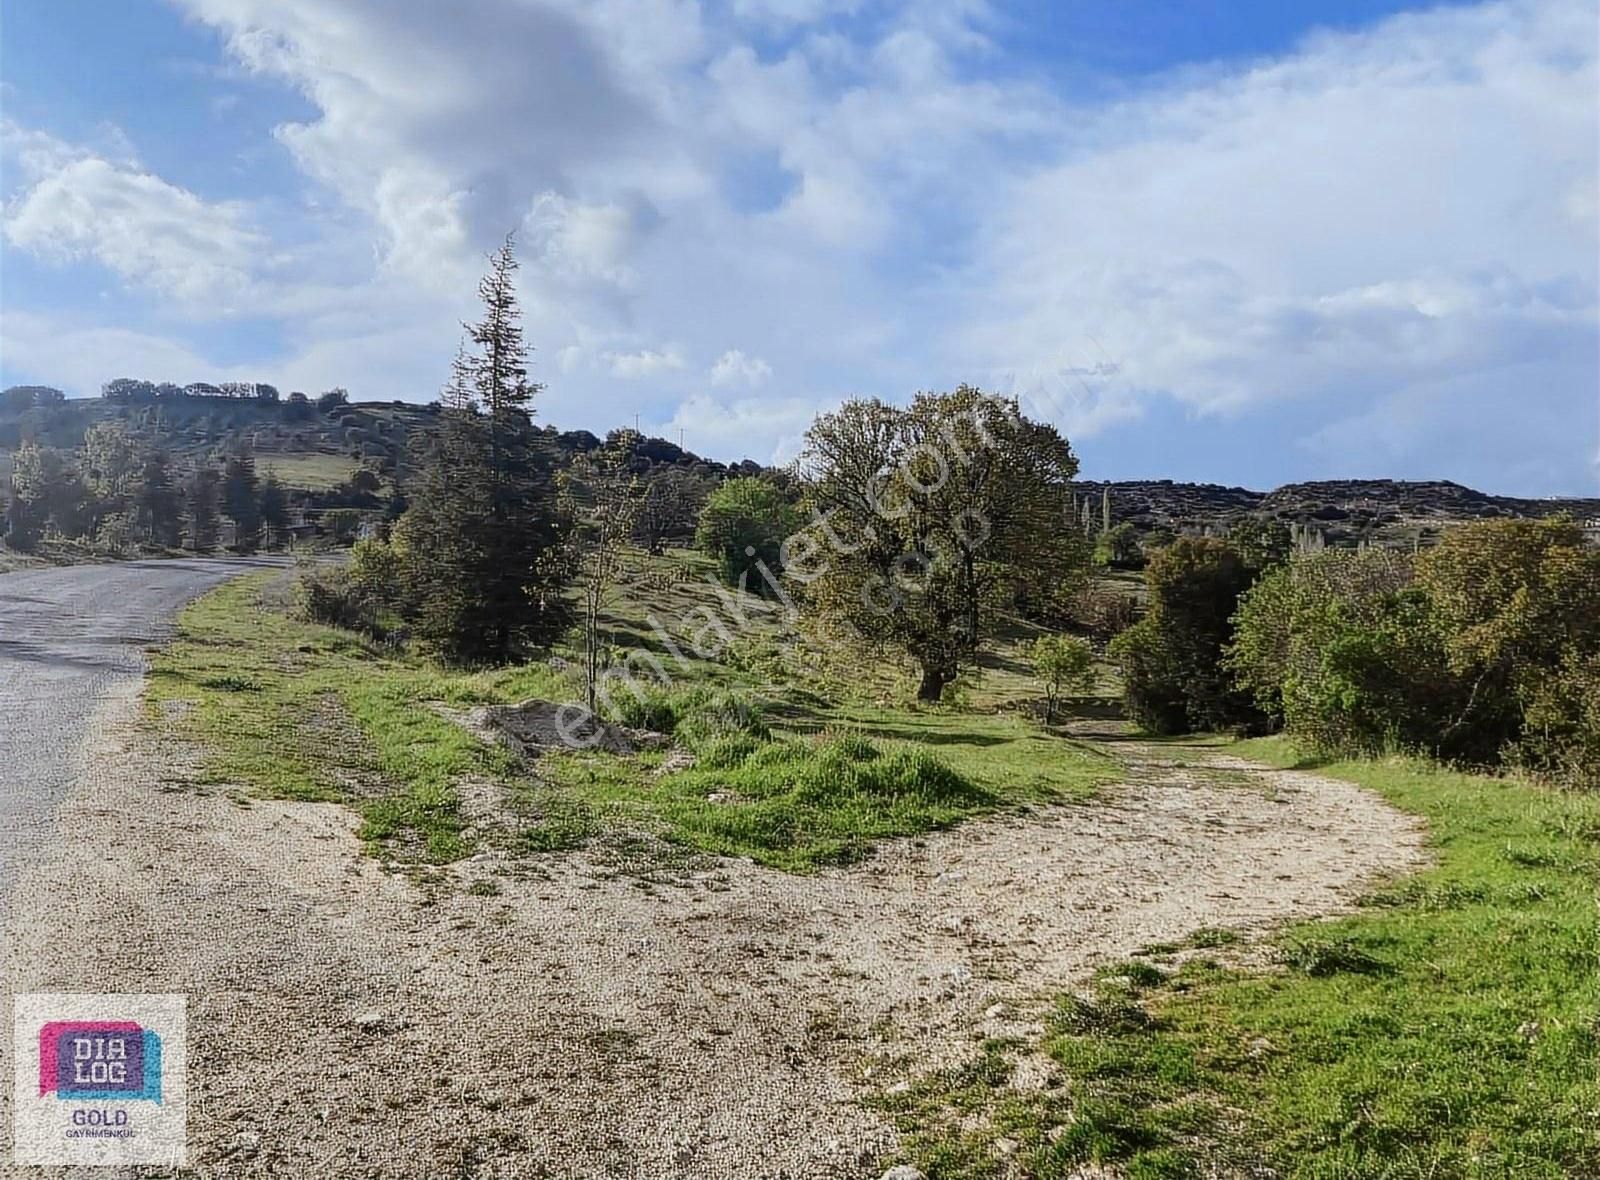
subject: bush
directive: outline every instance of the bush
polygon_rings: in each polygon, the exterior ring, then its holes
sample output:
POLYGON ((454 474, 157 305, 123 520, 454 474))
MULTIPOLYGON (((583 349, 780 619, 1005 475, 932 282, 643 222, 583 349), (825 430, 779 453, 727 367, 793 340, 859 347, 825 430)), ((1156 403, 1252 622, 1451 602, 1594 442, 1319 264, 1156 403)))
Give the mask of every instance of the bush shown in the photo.
POLYGON ((640 690, 611 693, 610 712, 613 719, 627 726, 672 735, 699 754, 725 738, 742 737, 757 742, 766 742, 770 735, 758 703, 746 695, 730 690, 699 686, 682 689, 660 686, 640 690))
POLYGON ((296 583, 294 593, 296 613, 306 621, 374 635, 379 631, 377 604, 353 581, 347 570, 314 570, 302 575, 296 583))
POLYGON ((1046 695, 1046 721, 1053 720, 1056 704, 1063 691, 1089 692, 1093 687, 1095 679, 1092 649, 1087 641, 1073 636, 1055 634, 1038 637, 1029 647, 1028 655, 1036 677, 1042 684, 1046 695))
POLYGON ((1113 640, 1109 650, 1124 672, 1124 704, 1130 716, 1152 732, 1171 734, 1197 729, 1257 729, 1266 721, 1247 694, 1236 687, 1221 662, 1223 650, 1232 635, 1231 619, 1241 594, 1252 583, 1254 571, 1230 544, 1216 539, 1184 537, 1157 553, 1145 571, 1151 604, 1145 618, 1113 640))
POLYGON ((757 594, 771 594, 767 576, 775 581, 782 570, 780 551, 784 541, 800 526, 799 514, 777 487, 761 478, 746 477, 728 480, 711 493, 702 509, 695 537, 696 547, 717 562, 720 577, 732 586, 743 583, 746 589, 757 594), (765 566, 769 575, 762 574, 757 563, 765 566))

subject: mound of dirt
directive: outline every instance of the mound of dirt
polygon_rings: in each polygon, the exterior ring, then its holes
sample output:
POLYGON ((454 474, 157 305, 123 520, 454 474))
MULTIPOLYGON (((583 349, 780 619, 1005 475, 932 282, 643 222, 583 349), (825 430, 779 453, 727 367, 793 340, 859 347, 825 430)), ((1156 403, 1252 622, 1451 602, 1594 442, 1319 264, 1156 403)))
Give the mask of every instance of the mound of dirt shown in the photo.
POLYGON ((621 726, 607 722, 577 703, 559 703, 538 699, 530 699, 512 706, 486 706, 473 709, 461 720, 476 732, 492 740, 498 741, 525 755, 536 756, 551 748, 598 750, 629 755, 641 749, 655 749, 670 744, 670 737, 652 731, 621 726))

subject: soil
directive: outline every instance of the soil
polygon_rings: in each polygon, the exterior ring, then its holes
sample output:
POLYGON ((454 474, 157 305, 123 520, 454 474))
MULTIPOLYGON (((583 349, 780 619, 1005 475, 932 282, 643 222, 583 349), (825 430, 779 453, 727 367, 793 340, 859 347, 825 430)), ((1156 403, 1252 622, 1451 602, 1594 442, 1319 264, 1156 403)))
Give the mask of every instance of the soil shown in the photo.
POLYGON ((177 991, 189 995, 190 1174, 212 1177, 398 1177, 849 1178, 881 1175, 896 1137, 859 1099, 932 1065, 973 1054, 982 1036, 1033 1031, 1048 999, 1105 963, 1208 926, 1259 934, 1290 918, 1346 910, 1357 892, 1423 861, 1420 825, 1350 784, 1217 758, 1101 735, 1128 766, 1128 780, 1085 804, 1033 810, 887 846, 861 866, 800 877, 742 862, 688 858, 672 872, 630 876, 600 850, 516 860, 489 853, 432 873, 393 872, 365 856, 343 806, 252 801, 198 783, 182 746, 140 728, 135 689, 107 699, 50 839, 19 878, 0 953, 5 991, 177 991))

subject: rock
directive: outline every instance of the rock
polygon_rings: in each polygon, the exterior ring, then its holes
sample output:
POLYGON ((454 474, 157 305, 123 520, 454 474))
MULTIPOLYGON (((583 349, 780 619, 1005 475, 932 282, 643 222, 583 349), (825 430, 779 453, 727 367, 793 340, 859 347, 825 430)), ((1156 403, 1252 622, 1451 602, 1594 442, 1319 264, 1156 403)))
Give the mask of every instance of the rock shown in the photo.
POLYGON ((879 1180, 927 1180, 926 1176, 922 1171, 911 1165, 896 1165, 883 1173, 879 1180))
POLYGON ((1021 1146, 1020 1141, 1007 1137, 1002 1137, 994 1140, 994 1149, 1002 1156, 1008 1157, 1015 1154, 1021 1146))
POLYGON ((401 1019, 393 1018, 380 1011, 369 1011, 356 1016, 352 1022, 359 1031, 369 1034, 378 1034, 398 1031, 407 1027, 407 1023, 401 1019))
POLYGON ((223 1151, 224 1158, 244 1160, 252 1158, 258 1154, 261 1142, 260 1132, 250 1131, 242 1131, 232 1137, 223 1151))

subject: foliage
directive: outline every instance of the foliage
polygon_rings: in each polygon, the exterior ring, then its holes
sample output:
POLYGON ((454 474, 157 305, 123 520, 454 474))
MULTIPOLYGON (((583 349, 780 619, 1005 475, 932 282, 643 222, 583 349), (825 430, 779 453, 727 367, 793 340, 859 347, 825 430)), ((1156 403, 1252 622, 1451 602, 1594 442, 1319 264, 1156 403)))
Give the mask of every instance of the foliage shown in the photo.
POLYGON ((1140 545, 1137 531, 1130 522, 1123 522, 1097 535, 1093 552, 1093 561, 1099 567, 1136 568, 1144 564, 1144 555, 1140 545))
POLYGON ((709 494, 701 511, 695 535, 695 546, 716 562, 721 580, 760 595, 771 595, 783 567, 782 546, 799 525, 799 515, 783 492, 765 478, 739 477, 724 482, 709 494))
POLYGON ((1057 701, 1065 691, 1090 692, 1095 682, 1093 651, 1086 640, 1063 634, 1049 634, 1035 639, 1028 649, 1030 663, 1046 694, 1046 721, 1053 721, 1057 701))
POLYGON ((253 455, 248 448, 242 448, 226 460, 222 480, 222 512, 235 524, 235 537, 234 548, 241 553, 252 553, 260 546, 262 522, 260 488, 253 455))
POLYGON ((193 546, 197 552, 208 552, 216 548, 219 532, 220 510, 220 477, 216 470, 208 466, 200 466, 191 472, 185 486, 184 498, 188 527, 193 546))
POLYGON ((561 592, 569 577, 568 518, 555 489, 552 457, 544 437, 534 429, 527 409, 539 386, 528 381, 515 289, 516 264, 509 239, 495 256, 478 290, 484 306, 484 318, 467 330, 470 343, 458 356, 439 420, 436 444, 424 465, 400 527, 408 556, 408 576, 416 591, 415 635, 447 661, 506 663, 528 647, 550 642, 566 629, 571 611, 561 592))
POLYGON ((843 621, 870 642, 899 647, 920 665, 919 699, 937 701, 992 633, 998 616, 1022 598, 1037 605, 1072 594, 1086 565, 1083 537, 1061 526, 1069 510, 1078 460, 1053 426, 1024 419, 1015 405, 964 385, 951 394, 921 394, 905 409, 877 401, 853 401, 817 420, 809 431, 801 468, 810 478, 808 494, 820 522, 786 546, 789 575, 802 586, 806 605, 825 618, 843 621))
POLYGON ((1592 783, 1600 772, 1593 689, 1600 656, 1600 552, 1585 544, 1580 528, 1558 521, 1494 521, 1451 528, 1436 548, 1417 557, 1383 549, 1303 551, 1267 576, 1243 599, 1227 663, 1260 706, 1313 748, 1332 753, 1371 753, 1391 749, 1414 750, 1449 761, 1493 766, 1504 761, 1525 769, 1592 783))
POLYGON ((635 538, 652 555, 661 555, 668 540, 684 540, 692 537, 708 493, 706 482, 692 472, 672 466, 652 476, 646 482, 635 528, 635 538))
POLYGON ((1130 716, 1152 732, 1170 734, 1199 729, 1255 728, 1264 720, 1248 695, 1235 687, 1220 660, 1231 633, 1230 621, 1241 593, 1252 583, 1254 572, 1231 545, 1218 539, 1182 537, 1156 555, 1145 570, 1150 603, 1146 616, 1112 641, 1110 652, 1122 667, 1125 705, 1130 716))
POLYGON ((1480 522, 1448 529, 1438 545, 1418 558, 1418 582, 1438 616, 1449 667, 1468 689, 1468 706, 1451 725, 1451 732, 1467 734, 1466 756, 1485 762, 1503 755, 1530 769, 1585 777, 1590 785, 1600 780, 1600 763, 1587 753, 1600 744, 1592 707, 1595 665, 1600 661, 1600 549, 1586 542, 1582 529, 1568 518, 1480 522))

